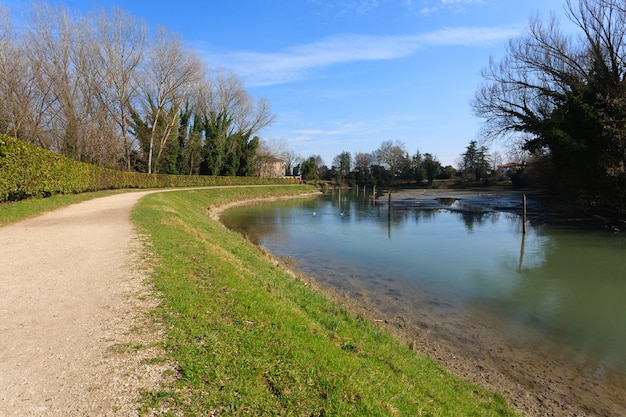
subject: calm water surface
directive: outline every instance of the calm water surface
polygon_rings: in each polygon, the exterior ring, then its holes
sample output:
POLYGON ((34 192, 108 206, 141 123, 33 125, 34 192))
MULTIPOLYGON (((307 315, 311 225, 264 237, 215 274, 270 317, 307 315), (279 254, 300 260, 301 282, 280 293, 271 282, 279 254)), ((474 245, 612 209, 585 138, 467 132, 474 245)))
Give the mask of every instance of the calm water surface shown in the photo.
POLYGON ((359 292, 361 287, 396 295, 391 300, 406 301, 426 294, 440 306, 442 312, 451 311, 472 317, 495 329, 513 343, 527 344, 559 356, 576 357, 583 364, 593 364, 594 371, 626 373, 626 232, 596 231, 532 224, 524 237, 519 215, 499 212, 455 212, 453 203, 450 209, 393 209, 390 216, 386 205, 375 205, 370 195, 351 191, 324 195, 317 198, 265 204, 233 209, 221 218, 229 228, 239 230, 277 256, 290 256, 299 262, 299 268, 322 282, 350 292, 359 292))

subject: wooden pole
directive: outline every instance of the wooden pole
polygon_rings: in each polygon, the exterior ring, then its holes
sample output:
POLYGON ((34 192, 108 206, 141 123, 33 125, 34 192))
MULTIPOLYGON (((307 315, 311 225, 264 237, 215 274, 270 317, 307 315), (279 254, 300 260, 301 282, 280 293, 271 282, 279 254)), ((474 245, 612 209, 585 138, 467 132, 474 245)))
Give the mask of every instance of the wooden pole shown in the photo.
POLYGON ((527 222, 527 201, 525 193, 523 196, 523 212, 522 216, 523 228, 523 234, 526 234, 527 230, 526 224, 527 222))
POLYGON ((391 192, 389 192, 388 197, 388 217, 391 217, 391 192))
POLYGON ((523 234, 521 242, 520 253, 518 268, 518 271, 521 271, 523 266, 524 257, 525 247, 525 234, 523 234))

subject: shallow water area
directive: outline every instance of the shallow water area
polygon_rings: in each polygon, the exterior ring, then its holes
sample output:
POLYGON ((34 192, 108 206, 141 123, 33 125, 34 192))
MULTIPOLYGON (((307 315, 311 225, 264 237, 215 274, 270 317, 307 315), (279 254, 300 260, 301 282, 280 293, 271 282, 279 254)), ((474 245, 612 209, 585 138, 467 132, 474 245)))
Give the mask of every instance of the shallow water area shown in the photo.
MULTIPOLYGON (((457 373, 503 392, 515 402, 529 402, 529 416, 550 410, 558 415, 626 415, 626 250, 626 233, 548 225, 540 221, 529 222, 527 234, 522 234, 521 196, 516 193, 441 192, 430 195, 415 191, 394 195, 390 212, 386 198, 375 199, 371 194, 352 190, 329 193, 316 198, 243 207, 228 211, 221 217, 225 225, 241 232, 277 256, 289 257, 298 263, 298 268, 323 284, 344 291, 357 303, 371 307, 376 319, 395 328, 424 352, 430 354, 457 373)), ((530 198, 529 208, 541 211, 541 203, 530 198)))

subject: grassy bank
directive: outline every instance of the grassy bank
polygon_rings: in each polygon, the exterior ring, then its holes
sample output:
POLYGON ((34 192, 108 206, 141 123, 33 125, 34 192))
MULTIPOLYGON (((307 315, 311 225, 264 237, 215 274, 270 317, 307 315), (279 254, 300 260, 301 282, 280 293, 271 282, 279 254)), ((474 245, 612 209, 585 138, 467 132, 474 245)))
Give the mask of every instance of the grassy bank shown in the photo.
POLYGON ((258 248, 209 218, 206 208, 235 200, 273 197, 311 189, 288 187, 193 190, 148 195, 140 201, 133 213, 133 219, 145 235, 154 259, 153 281, 163 300, 156 316, 163 321, 167 333, 166 350, 179 369, 178 381, 160 391, 147 394, 144 410, 161 406, 190 415, 215 416, 220 415, 385 416, 513 416, 503 399, 455 378, 433 361, 410 350, 370 322, 355 317, 321 293, 283 271, 258 248))

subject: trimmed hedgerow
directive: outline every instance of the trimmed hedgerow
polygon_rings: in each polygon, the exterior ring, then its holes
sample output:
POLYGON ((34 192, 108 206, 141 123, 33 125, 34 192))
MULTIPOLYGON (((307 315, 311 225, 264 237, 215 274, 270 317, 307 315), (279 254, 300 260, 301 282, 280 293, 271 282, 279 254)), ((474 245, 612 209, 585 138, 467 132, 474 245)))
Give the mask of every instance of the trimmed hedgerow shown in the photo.
POLYGON ((139 188, 188 187, 263 184, 287 184, 296 182, 290 179, 269 179, 253 177, 221 177, 213 176, 152 174, 118 171, 76 161, 5 135, 0 135, 0 202, 21 200, 32 197, 45 197, 57 194, 67 194, 109 189, 139 188))

